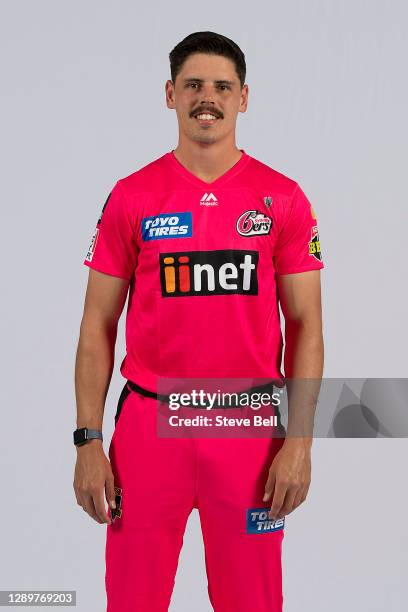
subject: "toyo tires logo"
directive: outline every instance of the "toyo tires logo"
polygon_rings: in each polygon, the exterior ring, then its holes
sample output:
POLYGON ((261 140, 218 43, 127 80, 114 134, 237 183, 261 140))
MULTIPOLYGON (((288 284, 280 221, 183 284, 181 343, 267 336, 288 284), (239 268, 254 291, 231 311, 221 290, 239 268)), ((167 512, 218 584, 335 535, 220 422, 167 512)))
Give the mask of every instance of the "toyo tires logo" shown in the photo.
POLYGON ((285 521, 284 517, 280 519, 272 520, 268 518, 269 508, 253 508, 247 509, 246 532, 250 534, 270 533, 284 529, 285 521))

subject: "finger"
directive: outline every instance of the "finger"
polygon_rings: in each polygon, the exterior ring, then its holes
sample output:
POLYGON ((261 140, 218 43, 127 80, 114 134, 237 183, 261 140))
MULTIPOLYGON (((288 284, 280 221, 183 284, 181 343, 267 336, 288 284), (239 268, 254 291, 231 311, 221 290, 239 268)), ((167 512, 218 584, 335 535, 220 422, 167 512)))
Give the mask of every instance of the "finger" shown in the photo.
POLYGON ((106 478, 105 487, 105 492, 106 500, 108 504, 112 509, 116 508, 115 498, 114 481, 113 475, 111 476, 106 478))
POLYGON ((80 496, 77 491, 75 487, 74 486, 74 491, 76 499, 78 505, 82 505, 81 501, 80 496))
POLYGON ((269 514, 269 518, 275 520, 282 507, 286 495, 287 487, 286 485, 276 482, 271 507, 269 514))
POLYGON ((85 492, 81 489, 77 489, 79 490, 75 490, 75 494, 77 502, 78 505, 85 509, 84 507, 86 502, 86 497, 85 492))
POLYGON ((265 486, 265 490, 263 500, 264 502, 268 501, 273 493, 276 481, 276 477, 274 471, 270 470, 267 482, 265 486))
POLYGON ((296 507, 297 507, 302 504, 305 500, 307 496, 308 487, 307 486, 303 486, 298 492, 296 496, 295 503, 296 507))
POLYGON ((301 488, 297 491, 295 499, 293 503, 293 505, 294 509, 299 507, 302 502, 304 501, 305 497, 305 487, 299 487, 301 488))
POLYGON ((93 494, 93 500, 97 516, 98 516, 102 523, 106 523, 110 524, 111 520, 106 510, 104 500, 104 494, 103 490, 100 491, 93 494))
POLYGON ((94 505, 93 498, 89 495, 87 495, 82 506, 83 508, 96 522, 101 523, 101 522, 100 518, 99 518, 94 505))
POLYGON ((304 489, 303 497, 302 501, 304 501, 306 498, 308 494, 311 483, 310 481, 303 487, 304 489))
POLYGON ((296 496, 298 493, 298 487, 292 487, 287 490, 283 504, 277 517, 275 518, 282 518, 292 512, 295 507, 294 504, 296 496))

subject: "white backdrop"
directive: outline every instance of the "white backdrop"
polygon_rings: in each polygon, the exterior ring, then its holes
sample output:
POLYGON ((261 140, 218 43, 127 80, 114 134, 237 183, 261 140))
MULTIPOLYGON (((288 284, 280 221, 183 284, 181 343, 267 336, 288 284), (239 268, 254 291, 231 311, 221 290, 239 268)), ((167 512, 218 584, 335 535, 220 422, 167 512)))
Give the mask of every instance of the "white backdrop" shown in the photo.
MULTIPOLYGON (((408 210, 405 191, 407 126, 406 33, 407 7, 403 1, 321 0, 274 2, 177 2, 37 1, 16 1, 4 5, 0 22, 2 111, 1 115, 2 215, 1 386, 1 471, 2 499, 0 589, 76 589, 80 612, 105 610, 104 571, 105 526, 97 525, 76 504, 72 483, 76 453, 71 440, 75 425, 74 362, 88 271, 82 264, 100 209, 113 183, 174 147, 177 141, 176 115, 165 107, 164 84, 169 75, 168 52, 189 32, 211 29, 233 38, 246 53, 250 93, 248 113, 239 117, 237 144, 250 154, 299 182, 317 211, 325 268, 322 272, 326 377, 407 377, 406 279, 408 210)), ((403 612, 408 594, 406 575, 408 542, 405 510, 408 499, 401 478, 407 457, 407 440, 318 440, 313 445, 313 478, 308 501, 287 518, 284 545, 285 612, 344 612, 403 612)), ((172 612, 209 612, 201 535, 196 513, 189 520, 171 608, 172 612)), ((120 323, 115 370, 106 406, 104 428, 107 449, 118 397, 123 384, 118 368, 124 353, 124 317, 120 323)))

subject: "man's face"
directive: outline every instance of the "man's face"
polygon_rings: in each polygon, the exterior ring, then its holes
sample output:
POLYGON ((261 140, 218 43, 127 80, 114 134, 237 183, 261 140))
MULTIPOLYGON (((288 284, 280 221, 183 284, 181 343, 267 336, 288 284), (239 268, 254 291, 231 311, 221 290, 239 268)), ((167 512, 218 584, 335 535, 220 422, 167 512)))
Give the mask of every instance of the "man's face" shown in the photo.
POLYGON ((242 89, 233 61, 222 56, 198 53, 188 57, 177 76, 174 84, 169 80, 166 84, 166 101, 169 108, 176 109, 180 132, 190 140, 205 144, 211 144, 219 141, 230 135, 234 139, 236 122, 238 112, 245 112, 247 107, 248 91, 247 84, 242 89))

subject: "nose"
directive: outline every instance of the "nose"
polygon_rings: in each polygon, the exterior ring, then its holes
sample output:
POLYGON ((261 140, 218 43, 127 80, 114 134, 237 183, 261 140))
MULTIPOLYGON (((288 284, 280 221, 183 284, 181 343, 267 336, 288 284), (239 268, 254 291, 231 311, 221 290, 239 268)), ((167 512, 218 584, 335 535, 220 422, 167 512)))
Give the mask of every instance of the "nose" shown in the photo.
POLYGON ((208 103, 214 104, 214 89, 210 83, 208 83, 203 85, 201 95, 201 104, 208 103))

